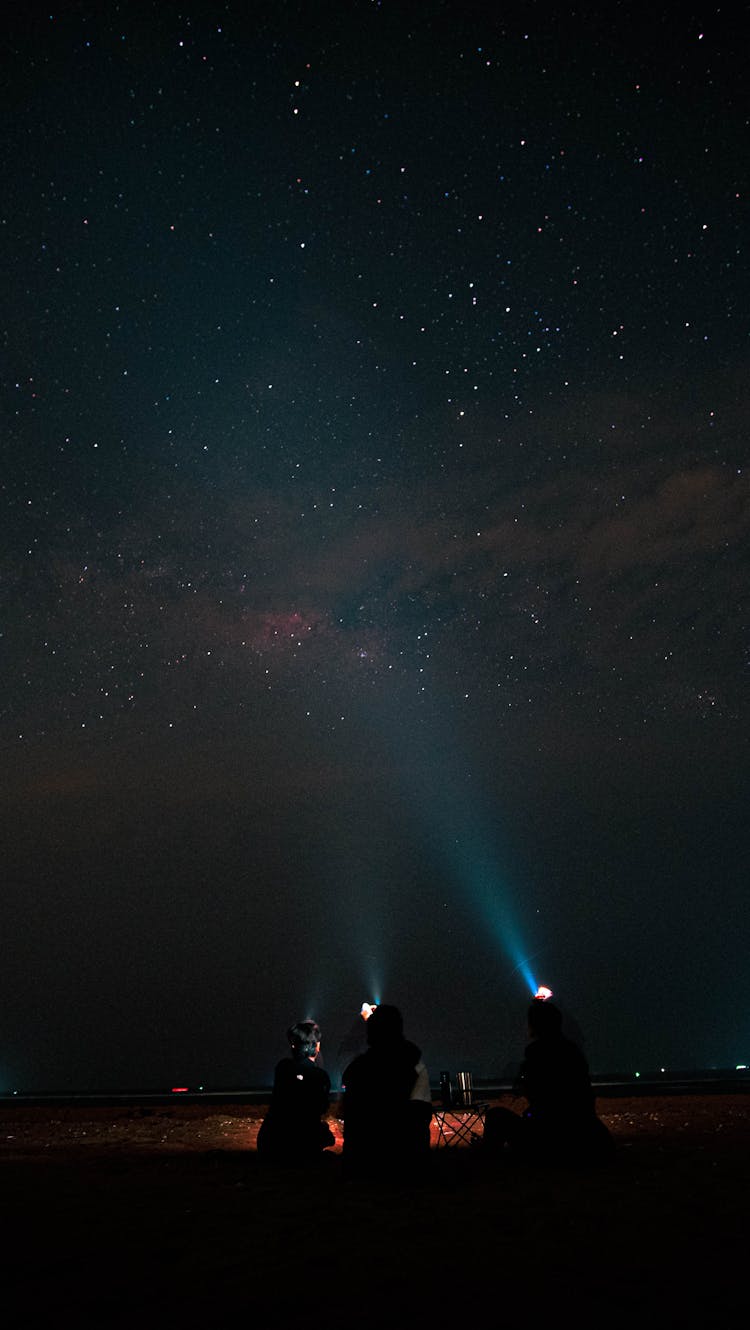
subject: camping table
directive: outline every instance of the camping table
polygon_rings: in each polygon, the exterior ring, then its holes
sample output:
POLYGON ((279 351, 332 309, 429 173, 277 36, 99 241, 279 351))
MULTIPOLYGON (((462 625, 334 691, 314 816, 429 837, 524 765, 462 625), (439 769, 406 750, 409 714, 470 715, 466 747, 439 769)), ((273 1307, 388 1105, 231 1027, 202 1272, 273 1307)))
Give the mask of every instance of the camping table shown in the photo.
POLYGON ((484 1119, 488 1107, 486 1103, 473 1103, 471 1104, 457 1104, 449 1107, 441 1106, 433 1109, 438 1131, 437 1147, 451 1147, 463 1144, 469 1144, 478 1139, 483 1129, 484 1119))

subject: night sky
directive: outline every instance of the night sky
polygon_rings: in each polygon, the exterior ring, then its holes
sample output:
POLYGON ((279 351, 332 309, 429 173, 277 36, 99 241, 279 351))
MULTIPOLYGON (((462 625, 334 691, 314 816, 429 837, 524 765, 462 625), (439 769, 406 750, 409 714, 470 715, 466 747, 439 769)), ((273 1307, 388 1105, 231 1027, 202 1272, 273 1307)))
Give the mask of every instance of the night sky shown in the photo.
POLYGON ((197 4, 18 5, 3 36, 0 222, 2 289, 2 890, 0 916, 0 1090, 268 1084, 290 1020, 315 1014, 334 1078, 363 998, 396 1001, 435 1078, 443 1067, 494 1076, 521 1053, 531 983, 547 983, 581 1032, 594 1070, 727 1066, 750 1061, 745 979, 748 944, 748 535, 748 92, 741 8, 614 5, 317 2, 197 4))

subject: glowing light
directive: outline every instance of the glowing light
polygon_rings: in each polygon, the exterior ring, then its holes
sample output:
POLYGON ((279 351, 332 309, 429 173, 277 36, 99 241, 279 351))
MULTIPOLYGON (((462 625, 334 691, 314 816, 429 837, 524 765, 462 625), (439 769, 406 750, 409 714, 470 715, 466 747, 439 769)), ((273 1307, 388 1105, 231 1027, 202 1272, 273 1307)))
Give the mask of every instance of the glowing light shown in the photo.
MULTIPOLYGON (((531 970, 528 959, 521 959, 516 965, 511 973, 513 975, 520 974, 532 997, 536 996, 538 988, 538 983, 531 970)), ((513 948, 512 953, 513 959, 518 953, 519 948, 517 940, 510 937, 508 943, 509 948, 513 948)))
POLYGON ((367 1002, 363 1002, 360 1014, 366 1022, 370 1017, 375 1009, 376 1011, 377 1004, 371 1004, 367 1002))
POLYGON ((394 701, 382 717, 383 730, 394 742, 394 768, 403 786, 405 802, 410 806, 425 835, 428 852, 441 879, 452 881, 471 905, 489 939, 498 943, 512 969, 508 979, 519 974, 531 998, 539 986, 532 968, 538 951, 531 953, 524 943, 522 921, 515 902, 520 896, 509 876, 503 835, 498 836, 496 811, 491 797, 472 781, 471 762, 460 743, 455 751, 446 737, 449 727, 404 731, 404 712, 394 701))
POLYGON ((546 1001, 552 998, 553 994, 552 990, 545 986, 539 986, 535 994, 535 998, 542 1001, 546 1001))
POLYGON ((185 1093, 189 1092, 189 1087, 172 1087, 171 1092, 174 1093, 185 1093))

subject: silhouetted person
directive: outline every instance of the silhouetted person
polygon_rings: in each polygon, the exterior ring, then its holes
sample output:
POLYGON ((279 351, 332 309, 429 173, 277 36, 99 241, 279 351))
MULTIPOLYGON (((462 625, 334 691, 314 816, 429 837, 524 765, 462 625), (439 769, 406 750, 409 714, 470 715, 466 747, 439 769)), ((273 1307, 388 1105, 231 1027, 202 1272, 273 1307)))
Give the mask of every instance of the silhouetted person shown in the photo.
POLYGON ((381 1005, 373 1010, 366 1023, 368 1050, 354 1059, 344 1072, 344 1161, 347 1174, 398 1177, 415 1174, 429 1155, 432 1108, 428 1074, 418 1047, 404 1037, 401 1012, 393 1006, 381 1005))
POLYGON ((562 1034, 562 1017, 558 1008, 547 1000, 533 999, 528 1010, 529 1043, 526 1048, 516 1088, 527 1100, 527 1110, 520 1116, 504 1108, 490 1109, 485 1120, 484 1145, 489 1152, 499 1152, 506 1145, 516 1154, 538 1161, 583 1162, 605 1157, 612 1149, 611 1137, 595 1114, 595 1100, 586 1060, 578 1046, 562 1034))
POLYGON ((331 1082, 326 1071, 315 1063, 320 1049, 321 1031, 314 1020, 303 1020, 290 1027, 287 1033, 292 1055, 280 1061, 276 1067, 271 1102, 258 1134, 257 1150, 265 1157, 279 1163, 304 1163, 319 1157, 322 1150, 336 1143, 328 1124, 321 1120, 328 1108, 331 1082))

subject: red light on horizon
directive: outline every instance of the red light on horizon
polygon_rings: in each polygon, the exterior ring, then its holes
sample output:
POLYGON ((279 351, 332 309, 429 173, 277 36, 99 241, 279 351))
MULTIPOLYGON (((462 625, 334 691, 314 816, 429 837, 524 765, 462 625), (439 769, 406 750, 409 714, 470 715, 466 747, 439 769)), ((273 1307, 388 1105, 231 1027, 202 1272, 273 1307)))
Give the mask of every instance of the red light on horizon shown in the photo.
POLYGON ((173 1087, 171 1090, 172 1093, 185 1093, 189 1092, 189 1087, 173 1087))

